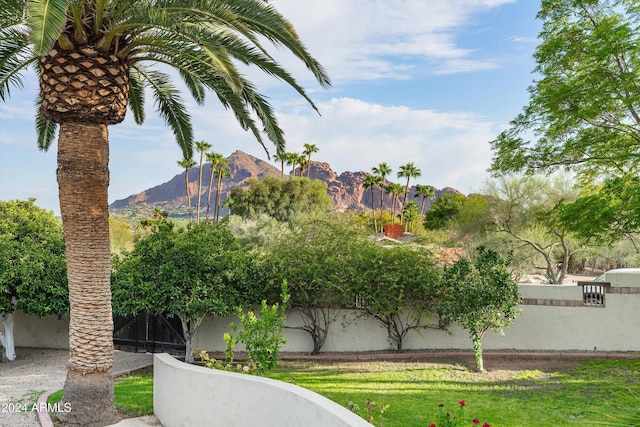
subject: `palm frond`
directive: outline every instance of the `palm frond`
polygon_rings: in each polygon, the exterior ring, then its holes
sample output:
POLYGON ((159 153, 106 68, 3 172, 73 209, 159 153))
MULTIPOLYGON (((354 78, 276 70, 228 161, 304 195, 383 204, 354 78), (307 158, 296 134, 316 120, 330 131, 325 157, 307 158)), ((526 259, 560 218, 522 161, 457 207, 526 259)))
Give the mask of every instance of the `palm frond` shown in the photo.
POLYGON ((138 69, 140 65, 134 65, 130 67, 129 76, 129 94, 128 105, 133 114, 135 122, 140 125, 144 122, 145 116, 144 106, 145 96, 144 88, 145 89, 144 81, 142 78, 138 69))
POLYGON ((6 28, 23 22, 24 0, 4 0, 2 3, 2 7, 0 7, 0 28, 6 28))
POLYGON ((177 143, 182 149, 184 158, 191 158, 193 155, 193 132, 190 117, 185 108, 184 103, 180 96, 177 88, 172 84, 169 76, 161 72, 153 70, 142 70, 138 69, 140 75, 151 89, 155 101, 155 105, 159 114, 172 129, 176 138, 177 143))
POLYGON ((304 63, 308 70, 312 72, 320 85, 326 88, 331 86, 331 81, 326 71, 318 61, 311 56, 295 31, 293 25, 271 5, 261 0, 237 0, 229 2, 229 6, 237 14, 239 21, 243 22, 251 30, 265 37, 273 43, 277 45, 284 46, 304 63))
POLYGON ((41 113, 41 99, 39 96, 36 100, 36 114, 35 121, 36 127, 38 148, 42 151, 47 151, 54 140, 58 126, 57 123, 44 119, 41 113))
POLYGON ((64 27, 67 17, 67 10, 70 0, 31 0, 27 2, 28 17, 27 21, 31 31, 31 39, 36 55, 44 55, 50 49, 54 42, 60 35, 64 27))
POLYGON ((196 79, 193 75, 185 72, 181 68, 180 74, 185 84, 191 93, 191 94, 198 105, 204 105, 205 97, 205 87, 200 80, 196 79))
POLYGON ((22 77, 21 73, 31 64, 36 62, 28 42, 25 28, 15 27, 0 29, 0 100, 4 102, 10 97, 10 87, 22 88, 22 77))

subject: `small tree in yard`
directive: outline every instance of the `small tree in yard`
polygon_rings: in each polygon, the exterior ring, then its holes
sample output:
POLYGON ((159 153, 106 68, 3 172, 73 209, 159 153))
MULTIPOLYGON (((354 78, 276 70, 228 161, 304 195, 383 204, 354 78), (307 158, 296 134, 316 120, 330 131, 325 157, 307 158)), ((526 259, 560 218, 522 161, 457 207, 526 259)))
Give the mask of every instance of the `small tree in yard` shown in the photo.
POLYGON ((440 293, 438 286, 440 270, 433 262, 431 254, 423 248, 418 249, 407 246, 385 247, 371 241, 365 241, 352 251, 354 255, 352 261, 355 266, 348 271, 354 272, 350 289, 352 301, 356 302, 355 307, 366 316, 376 319, 387 330, 389 343, 394 346, 398 352, 402 352, 404 339, 411 330, 420 330, 439 327, 428 322, 429 315, 435 312, 435 307, 440 293))
POLYGON ((513 280, 507 268, 511 259, 505 258, 496 252, 479 246, 477 259, 474 263, 463 258, 444 270, 443 287, 444 297, 440 299, 437 310, 443 324, 455 322, 461 327, 469 331, 474 347, 477 371, 484 371, 481 340, 486 332, 491 329, 503 334, 503 328, 511 324, 519 312, 517 306, 520 300, 517 282, 513 280))
POLYGON ((15 310, 21 309, 24 313, 41 317, 53 314, 60 316, 68 313, 69 309, 65 251, 62 227, 51 212, 35 206, 35 198, 27 201, 0 201, 0 323, 4 329, 0 333, 0 343, 4 349, 4 357, 11 361, 16 359, 13 330, 15 310))
POLYGON ((290 297, 287 286, 286 281, 282 283, 281 302, 268 306, 266 299, 261 302, 261 317, 257 317, 253 311, 246 312, 240 307, 236 307, 235 311, 240 320, 243 329, 239 330, 232 322, 230 326, 235 335, 225 334, 225 340, 231 351, 236 342, 242 342, 245 346, 253 368, 257 374, 261 375, 276 367, 281 344, 285 344, 286 340, 283 335, 284 324, 286 319, 286 307, 290 297))
POLYGON ((235 307, 241 304, 253 304, 260 300, 245 297, 251 293, 244 292, 247 257, 229 230, 225 226, 193 225, 185 229, 178 229, 169 221, 164 220, 156 225, 152 234, 138 242, 133 251, 114 261, 113 280, 114 313, 121 315, 135 315, 141 312, 150 311, 170 317, 177 316, 181 321, 186 350, 185 361, 193 363, 192 340, 198 328, 207 315, 224 316, 232 313, 235 307))
POLYGON ((345 301, 345 294, 351 283, 351 278, 358 275, 353 269, 357 266, 353 261, 358 242, 369 240, 362 228, 354 224, 344 215, 332 213, 319 215, 302 215, 296 219, 290 233, 283 234, 264 250, 264 280, 271 283, 273 289, 286 279, 291 293, 288 309, 299 314, 302 325, 288 325, 287 328, 303 330, 309 334, 313 342, 313 354, 319 353, 328 336, 330 325, 335 322, 345 301))

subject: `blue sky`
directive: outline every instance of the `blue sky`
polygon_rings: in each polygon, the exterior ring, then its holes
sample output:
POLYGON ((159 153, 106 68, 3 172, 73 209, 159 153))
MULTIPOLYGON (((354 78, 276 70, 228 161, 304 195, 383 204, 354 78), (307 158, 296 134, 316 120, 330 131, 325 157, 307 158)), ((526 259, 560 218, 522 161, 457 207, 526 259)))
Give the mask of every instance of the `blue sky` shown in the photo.
MULTIPOLYGON (((285 54, 278 58, 306 89, 320 109, 320 117, 289 88, 270 78, 249 69, 244 71, 270 99, 287 139, 287 151, 301 152, 305 143, 314 143, 319 149, 312 159, 330 163, 335 172, 368 170, 384 161, 393 168, 393 178, 401 165, 411 161, 422 170, 422 177, 412 182, 438 187, 453 187, 465 193, 481 190, 487 178, 491 157, 490 142, 520 112, 528 100, 527 88, 532 82, 535 63, 532 57, 542 24, 534 18, 540 5, 537 0, 274 0, 273 4, 291 21, 310 52, 326 67, 334 86, 328 90, 320 88, 302 66, 285 54)), ((39 206, 59 213, 55 175, 57 145, 45 153, 38 151, 35 140, 33 103, 37 93, 36 74, 25 76, 24 90, 14 90, 8 103, 0 104, 0 200, 36 198, 39 206)), ((111 170, 110 203, 169 180, 181 171, 176 163, 181 153, 171 133, 153 110, 152 102, 148 102, 147 118, 143 126, 136 126, 129 114, 123 123, 110 127, 111 170)), ((184 93, 193 119, 195 138, 211 143, 214 150, 227 156, 237 149, 267 160, 264 150, 211 95, 204 107, 197 107, 184 93)))

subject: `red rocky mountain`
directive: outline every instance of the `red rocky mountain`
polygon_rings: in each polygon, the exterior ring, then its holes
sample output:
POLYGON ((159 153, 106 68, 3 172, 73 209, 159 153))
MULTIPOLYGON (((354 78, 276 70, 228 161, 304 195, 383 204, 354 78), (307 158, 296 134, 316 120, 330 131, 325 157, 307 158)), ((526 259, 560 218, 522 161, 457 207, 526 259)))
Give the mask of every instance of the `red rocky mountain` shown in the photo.
MULTIPOLYGON (((112 203, 109 207, 111 212, 134 216, 147 216, 156 208, 177 214, 187 212, 185 184, 185 173, 183 172, 164 183, 112 203)), ((367 172, 344 172, 339 175, 333 171, 328 163, 312 161, 310 172, 310 179, 320 179, 326 183, 328 192, 337 210, 369 210, 371 206, 371 191, 363 189, 362 182, 367 172)), ((267 162, 241 151, 236 151, 227 158, 232 176, 223 180, 222 201, 226 200, 228 192, 233 188, 239 186, 247 186, 249 180, 255 178, 259 179, 269 176, 280 177, 281 173, 280 169, 267 162)), ((199 172, 197 166, 189 170, 189 189, 192 196, 191 204, 194 211, 197 204, 197 192, 199 172)), ((210 175, 210 164, 204 164, 203 169, 203 187, 201 199, 203 214, 207 204, 207 187, 210 175)), ((452 188, 447 187, 435 191, 437 198, 444 193, 460 193, 452 188)), ((392 198, 386 195, 383 204, 389 209, 392 198)), ((375 189, 375 206, 379 205, 379 190, 375 189)), ((415 188, 411 186, 409 200, 413 199, 413 192, 415 188)), ((434 200, 427 200, 426 206, 430 205, 434 200)), ((290 175, 291 171, 284 171, 290 175)), ((420 204, 421 200, 415 199, 420 204)), ((307 174, 306 169, 303 174, 307 174)))

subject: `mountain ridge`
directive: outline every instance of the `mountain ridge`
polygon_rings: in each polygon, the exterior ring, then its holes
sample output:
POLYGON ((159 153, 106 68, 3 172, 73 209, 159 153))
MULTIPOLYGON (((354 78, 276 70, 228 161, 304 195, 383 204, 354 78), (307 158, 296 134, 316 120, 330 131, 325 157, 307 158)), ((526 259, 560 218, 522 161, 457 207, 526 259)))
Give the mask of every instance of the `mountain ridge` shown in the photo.
MULTIPOLYGON (((165 210, 171 215, 185 215, 188 211, 186 194, 185 171, 167 181, 126 198, 115 201, 108 206, 111 212, 129 216, 148 215, 155 209, 165 210)), ((371 210, 371 191, 364 189, 362 184, 364 177, 369 173, 361 171, 356 172, 346 171, 339 174, 333 171, 329 163, 316 161, 312 161, 309 170, 305 169, 302 174, 310 178, 322 180, 327 186, 327 192, 334 204, 335 209, 340 211, 351 210, 371 210)), ((262 179, 268 176, 281 177, 282 170, 265 161, 237 149, 227 159, 232 177, 223 179, 222 186, 221 200, 223 204, 233 187, 247 187, 250 179, 262 179)), ((189 168, 189 189, 192 209, 196 210, 199 173, 199 166, 189 168)), ((201 216, 207 207, 208 185, 211 173, 210 163, 204 163, 203 170, 201 202, 201 216)), ((438 190, 433 186, 436 197, 425 202, 426 208, 445 193, 461 193, 457 190, 448 186, 438 190)), ((385 195, 383 199, 383 207, 390 209, 392 197, 385 195)), ((379 190, 376 189, 374 205, 379 206, 379 190)), ((411 186, 408 199, 413 199, 415 186, 411 186)), ((285 175, 291 176, 294 171, 285 171, 285 175)), ((215 188, 211 195, 211 199, 215 199, 215 188)), ((221 214, 226 214, 226 209, 222 209, 221 214)), ((301 169, 296 168, 296 175, 301 169)))

